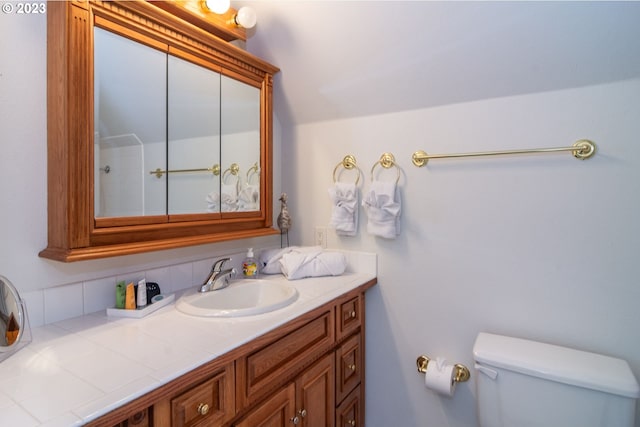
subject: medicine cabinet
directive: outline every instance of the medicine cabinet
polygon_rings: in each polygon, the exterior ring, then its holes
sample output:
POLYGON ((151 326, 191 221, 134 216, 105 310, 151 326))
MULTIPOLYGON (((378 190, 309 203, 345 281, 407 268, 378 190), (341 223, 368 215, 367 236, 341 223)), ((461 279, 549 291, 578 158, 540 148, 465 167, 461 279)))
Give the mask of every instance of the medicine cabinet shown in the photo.
POLYGON ((39 256, 65 262, 99 258, 274 234, 272 215, 272 85, 277 68, 226 41, 237 36, 214 31, 216 25, 168 1, 85 1, 51 2, 48 8, 48 246, 39 256))

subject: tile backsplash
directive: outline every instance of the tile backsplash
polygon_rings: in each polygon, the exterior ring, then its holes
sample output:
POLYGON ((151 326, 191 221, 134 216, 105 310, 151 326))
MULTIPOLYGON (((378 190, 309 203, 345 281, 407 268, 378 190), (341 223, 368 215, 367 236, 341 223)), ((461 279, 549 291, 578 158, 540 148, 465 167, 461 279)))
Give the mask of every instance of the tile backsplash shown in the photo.
MULTIPOLYGON (((104 310, 115 305, 115 288, 117 281, 136 282, 144 277, 149 282, 157 282, 160 286, 162 293, 169 294, 200 285, 210 272, 213 262, 222 256, 160 267, 142 271, 84 281, 25 293, 20 296, 25 300, 30 324, 32 328, 104 310)), ((356 252, 344 252, 347 257, 347 272, 359 272, 376 274, 376 254, 356 252)), ((244 251, 227 255, 231 260, 230 265, 241 272, 241 264, 246 254, 244 251)))

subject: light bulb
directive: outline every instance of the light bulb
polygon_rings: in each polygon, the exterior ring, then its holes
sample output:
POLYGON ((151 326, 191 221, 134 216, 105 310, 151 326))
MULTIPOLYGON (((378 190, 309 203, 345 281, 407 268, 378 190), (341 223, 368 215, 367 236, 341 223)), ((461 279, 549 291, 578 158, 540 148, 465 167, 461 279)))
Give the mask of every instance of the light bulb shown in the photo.
POLYGON ((219 14, 224 14, 229 9, 230 5, 230 0, 205 0, 205 5, 207 9, 214 13, 219 14))
POLYGON ((247 29, 253 28, 256 24, 257 20, 257 16, 255 11, 251 8, 246 6, 240 8, 236 14, 234 18, 235 23, 247 29))

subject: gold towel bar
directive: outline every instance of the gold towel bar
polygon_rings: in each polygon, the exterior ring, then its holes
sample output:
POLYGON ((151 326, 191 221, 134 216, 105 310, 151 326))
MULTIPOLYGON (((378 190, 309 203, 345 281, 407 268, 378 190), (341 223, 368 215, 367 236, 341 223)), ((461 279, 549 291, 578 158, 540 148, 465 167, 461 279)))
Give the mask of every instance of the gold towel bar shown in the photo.
POLYGON ((220 175, 220 167, 217 163, 210 168, 185 169, 171 170, 162 170, 160 167, 153 171, 148 172, 151 174, 155 174, 157 178, 162 178, 163 174, 167 173, 180 173, 203 172, 210 172, 216 176, 220 175))
POLYGON ((592 157, 595 153, 596 149, 596 144, 589 140, 584 139, 576 142, 570 147, 543 148, 533 149, 513 150, 499 151, 479 152, 444 154, 427 154, 424 150, 416 151, 412 156, 413 165, 420 167, 426 165, 429 159, 444 158, 470 157, 518 154, 543 153, 565 151, 571 151, 575 158, 582 160, 592 157))
MULTIPOLYGON (((467 382, 470 378, 470 373, 469 369, 465 366, 461 364, 455 364, 456 372, 454 379, 455 382, 467 382)), ((417 358, 416 362, 419 373, 426 373, 427 366, 430 361, 429 357, 422 355, 417 358)))

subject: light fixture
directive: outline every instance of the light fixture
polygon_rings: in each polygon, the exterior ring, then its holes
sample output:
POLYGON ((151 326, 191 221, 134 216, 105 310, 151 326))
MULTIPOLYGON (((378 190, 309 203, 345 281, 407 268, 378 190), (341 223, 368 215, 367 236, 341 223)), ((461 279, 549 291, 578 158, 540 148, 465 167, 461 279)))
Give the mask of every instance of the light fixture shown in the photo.
POLYGON ((201 3, 203 3, 204 8, 214 13, 219 14, 224 14, 230 7, 230 0, 205 0, 201 3))
POLYGON ((240 8, 234 16, 233 21, 235 25, 240 26, 247 29, 253 28, 256 24, 257 20, 257 16, 255 10, 250 7, 245 6, 240 8))

